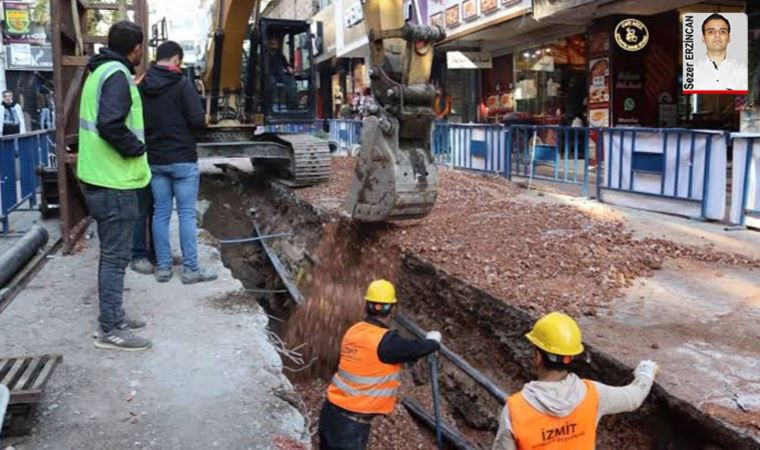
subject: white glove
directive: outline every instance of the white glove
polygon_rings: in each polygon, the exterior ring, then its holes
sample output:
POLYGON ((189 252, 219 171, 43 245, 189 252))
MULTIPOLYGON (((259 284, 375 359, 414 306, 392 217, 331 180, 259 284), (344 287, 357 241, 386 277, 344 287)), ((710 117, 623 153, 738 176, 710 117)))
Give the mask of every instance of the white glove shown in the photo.
POLYGON ((428 340, 433 340, 439 343, 440 345, 441 339, 442 337, 440 332, 436 331, 428 331, 426 334, 425 338, 428 340))
POLYGON ((649 360, 645 360, 640 362, 634 371, 634 376, 637 377, 641 376, 653 381, 659 369, 659 367, 656 362, 649 360))

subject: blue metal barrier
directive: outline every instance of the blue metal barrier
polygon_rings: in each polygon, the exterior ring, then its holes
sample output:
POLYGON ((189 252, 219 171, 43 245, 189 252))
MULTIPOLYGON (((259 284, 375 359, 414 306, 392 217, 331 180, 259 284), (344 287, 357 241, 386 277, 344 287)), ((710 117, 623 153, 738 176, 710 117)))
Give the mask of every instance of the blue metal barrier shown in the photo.
POLYGON ((514 175, 549 181, 581 185, 582 196, 588 197, 590 192, 590 166, 589 162, 590 148, 590 135, 593 129, 581 127, 529 125, 511 125, 508 145, 510 166, 509 179, 514 175))
POLYGON ((294 134, 307 133, 312 134, 323 130, 323 121, 319 120, 313 122, 301 123, 292 123, 268 124, 263 126, 264 132, 280 134, 294 134))
POLYGON ((733 153, 732 188, 731 209, 729 219, 730 223, 743 227, 747 225, 748 216, 755 219, 760 218, 760 133, 731 133, 733 153))
POLYGON ((477 124, 456 124, 444 122, 436 122, 432 132, 432 140, 433 154, 437 163, 456 168, 500 174, 505 175, 509 170, 509 160, 505 158, 509 132, 507 128, 499 125, 477 124))
POLYGON ((361 145, 361 138, 362 122, 357 120, 329 119, 330 140, 337 142, 342 149, 347 150, 351 150, 354 146, 361 145))
POLYGON ((725 176, 728 139, 725 132, 702 130, 641 128, 606 128, 600 130, 600 141, 603 147, 604 163, 597 177, 597 196, 601 201, 603 192, 630 194, 647 197, 639 201, 616 197, 616 202, 630 206, 693 217, 722 220, 725 210, 725 176))
POLYGON ((30 209, 37 204, 36 194, 41 184, 37 171, 38 167, 49 167, 53 154, 54 130, 46 130, 25 134, 0 137, 0 221, 2 219, 3 233, 9 233, 9 213, 19 208, 28 200, 30 209))

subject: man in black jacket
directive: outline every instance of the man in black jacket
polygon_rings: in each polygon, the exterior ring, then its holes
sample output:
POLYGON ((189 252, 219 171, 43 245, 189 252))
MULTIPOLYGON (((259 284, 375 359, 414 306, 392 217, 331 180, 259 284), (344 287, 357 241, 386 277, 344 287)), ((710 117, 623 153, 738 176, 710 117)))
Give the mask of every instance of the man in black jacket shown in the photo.
POLYGON ((169 228, 173 202, 176 197, 179 220, 180 243, 183 262, 182 283, 189 284, 213 280, 217 277, 216 271, 199 267, 197 252, 197 233, 195 209, 200 175, 197 162, 198 158, 193 131, 205 126, 205 114, 200 97, 189 79, 184 76, 180 67, 183 57, 183 51, 180 45, 173 41, 166 41, 157 48, 156 65, 151 68, 140 85, 145 111, 146 142, 148 149, 148 158, 152 174, 151 188, 154 200, 153 222, 152 227, 157 263, 155 275, 158 282, 168 282, 172 276, 172 261, 169 228))

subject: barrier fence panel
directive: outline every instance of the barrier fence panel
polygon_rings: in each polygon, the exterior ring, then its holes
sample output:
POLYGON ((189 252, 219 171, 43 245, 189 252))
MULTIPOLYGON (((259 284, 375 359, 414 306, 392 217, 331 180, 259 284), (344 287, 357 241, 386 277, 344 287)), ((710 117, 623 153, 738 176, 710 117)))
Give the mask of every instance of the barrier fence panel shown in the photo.
POLYGON ((30 209, 38 203, 36 196, 41 184, 41 181, 37 172, 39 167, 49 167, 53 161, 50 154, 54 154, 52 143, 54 136, 54 129, 24 134, 0 137, 0 221, 2 219, 3 233, 9 233, 9 213, 19 208, 28 200, 30 209))
POLYGON ((725 213, 727 150, 728 141, 725 133, 720 131, 675 129, 628 128, 607 128, 599 130, 604 158, 603 170, 597 175, 597 197, 602 201, 631 207, 706 219, 722 220, 725 213))
POLYGON ((362 122, 357 120, 329 119, 330 140, 337 142, 340 147, 345 150, 351 150, 356 146, 361 145, 361 138, 362 122))
POLYGON ((457 124, 437 122, 433 130, 433 152, 437 162, 456 168, 500 174, 507 173, 506 149, 508 140, 508 129, 499 125, 465 124, 457 124))
POLYGON ((582 127, 527 125, 511 125, 510 130, 509 144, 510 180, 512 175, 556 182, 575 184, 581 186, 582 196, 588 197, 590 193, 590 154, 592 129, 582 127))
POLYGON ((729 222, 736 225, 760 227, 760 133, 732 133, 733 161, 731 203, 729 222))

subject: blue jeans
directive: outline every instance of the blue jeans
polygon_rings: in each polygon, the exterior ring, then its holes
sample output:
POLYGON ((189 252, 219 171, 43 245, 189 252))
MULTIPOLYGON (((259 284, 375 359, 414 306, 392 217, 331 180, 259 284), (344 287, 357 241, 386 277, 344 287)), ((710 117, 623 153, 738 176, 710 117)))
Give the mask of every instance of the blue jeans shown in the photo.
POLYGON ((44 130, 53 128, 52 124, 51 109, 49 108, 42 108, 40 111, 40 115, 39 119, 40 125, 40 129, 44 130))
POLYGON ((138 199, 139 216, 135 223, 135 227, 133 233, 132 256, 132 260, 146 259, 153 263, 156 262, 151 233, 151 227, 153 212, 153 203, 151 187, 147 186, 137 191, 138 199))
POLYGON ((367 446, 371 428, 370 423, 361 423, 351 419, 342 409, 325 400, 320 413, 318 431, 320 444, 319 450, 364 450, 367 446))
POLYGON ((169 226, 172 212, 173 200, 176 199, 179 221, 180 246, 182 251, 183 267, 185 271, 198 271, 197 247, 196 204, 200 177, 197 163, 176 163, 165 165, 151 165, 152 177, 151 186, 154 202, 154 208, 152 229, 158 269, 169 270, 172 266, 172 261, 169 226))
POLYGON ((88 209, 91 215, 97 223, 97 229, 100 242, 100 254, 98 274, 98 286, 100 311, 99 320, 103 332, 108 332, 124 320, 123 299, 123 294, 125 270, 130 260, 132 237, 135 221, 138 216, 137 190, 94 189, 85 187, 84 194, 88 209))

